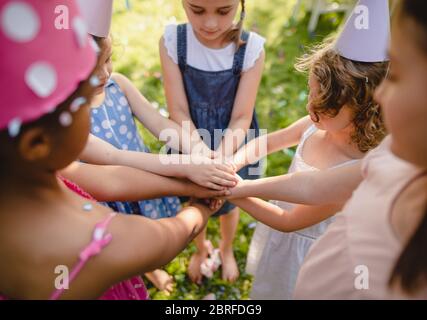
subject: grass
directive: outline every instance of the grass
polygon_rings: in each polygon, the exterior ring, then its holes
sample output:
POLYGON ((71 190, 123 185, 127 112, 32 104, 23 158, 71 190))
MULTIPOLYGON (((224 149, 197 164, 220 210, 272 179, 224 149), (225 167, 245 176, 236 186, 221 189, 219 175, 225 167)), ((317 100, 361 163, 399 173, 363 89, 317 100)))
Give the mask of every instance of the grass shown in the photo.
MULTIPOLYGON (((292 11, 295 1, 283 0, 253 0, 248 2, 246 28, 257 32, 266 38, 266 64, 258 95, 256 108, 261 128, 266 128, 270 132, 287 126, 304 115, 307 95, 307 75, 297 73, 294 69, 295 59, 303 54, 309 45, 318 42, 338 28, 342 18, 342 14, 328 14, 321 17, 315 35, 309 35, 307 29, 309 13, 303 8, 296 22, 291 20, 292 11)), ((132 0, 132 9, 128 11, 123 2, 116 2, 113 24, 114 62, 115 71, 125 74, 134 82, 146 98, 166 114, 165 101, 158 52, 158 44, 165 26, 170 23, 185 22, 185 17, 179 0, 132 0)), ((234 247, 241 275, 238 281, 231 285, 221 280, 220 270, 210 279, 206 279, 202 286, 193 285, 185 274, 189 258, 196 248, 192 244, 165 268, 174 277, 176 284, 175 290, 169 297, 153 288, 149 288, 152 299, 199 299, 212 292, 216 294, 217 299, 248 299, 253 278, 244 272, 246 257, 255 224, 250 216, 242 211, 234 247)), ((268 157, 265 175, 270 176, 286 173, 292 158, 293 150, 284 150, 268 157)), ((146 130, 140 125, 140 131, 147 145, 154 151, 158 151, 162 145, 146 130)), ((219 228, 217 219, 210 219, 208 226, 208 236, 216 246, 219 240, 219 228)))

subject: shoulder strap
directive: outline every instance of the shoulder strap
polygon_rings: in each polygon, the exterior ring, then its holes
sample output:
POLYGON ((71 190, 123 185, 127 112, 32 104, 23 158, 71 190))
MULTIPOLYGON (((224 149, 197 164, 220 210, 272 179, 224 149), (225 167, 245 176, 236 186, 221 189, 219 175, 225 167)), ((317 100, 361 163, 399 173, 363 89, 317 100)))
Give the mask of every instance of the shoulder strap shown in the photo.
POLYGON ((349 160, 339 164, 333 167, 333 168, 337 168, 342 167, 353 164, 354 163, 356 163, 363 160, 361 159, 352 159, 354 160, 349 160))
POLYGON ((186 67, 187 63, 187 24, 181 24, 177 26, 177 46, 178 64, 182 72, 183 71, 184 71, 186 67))
POLYGON ((316 126, 313 124, 312 124, 305 130, 302 136, 302 138, 300 144, 304 144, 306 140, 318 130, 316 126))
MULTIPOLYGON (((105 247, 111 242, 112 238, 112 234, 105 234, 106 230, 112 219, 116 216, 116 212, 112 212, 107 218, 100 222, 96 224, 92 236, 92 241, 80 252, 79 256, 79 260, 72 270, 70 274, 69 281, 70 284, 77 276, 81 271, 84 266, 90 258, 99 254, 102 250, 105 247)), ((57 300, 63 293, 65 289, 61 288, 62 289, 56 289, 51 296, 49 300, 57 300)))
POLYGON ((241 73, 243 69, 245 54, 246 54, 247 42, 249 38, 249 33, 245 31, 242 32, 241 40, 244 42, 237 51, 234 56, 233 69, 233 73, 236 75, 242 74, 241 73))

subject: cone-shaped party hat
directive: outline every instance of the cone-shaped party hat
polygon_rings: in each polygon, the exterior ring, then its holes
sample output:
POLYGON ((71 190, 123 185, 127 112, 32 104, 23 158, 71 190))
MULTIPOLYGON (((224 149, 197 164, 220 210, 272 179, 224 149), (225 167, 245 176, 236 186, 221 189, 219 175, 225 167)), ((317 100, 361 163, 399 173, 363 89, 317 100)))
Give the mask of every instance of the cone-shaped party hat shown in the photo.
POLYGON ((340 55, 349 59, 362 62, 380 62, 388 60, 387 51, 390 35, 390 18, 388 0, 359 0, 352 13, 336 41, 335 46, 340 55))
POLYGON ((88 28, 88 33, 95 36, 104 38, 107 37, 110 31, 112 14, 113 10, 113 0, 79 0, 80 7, 84 17, 85 17, 88 28))

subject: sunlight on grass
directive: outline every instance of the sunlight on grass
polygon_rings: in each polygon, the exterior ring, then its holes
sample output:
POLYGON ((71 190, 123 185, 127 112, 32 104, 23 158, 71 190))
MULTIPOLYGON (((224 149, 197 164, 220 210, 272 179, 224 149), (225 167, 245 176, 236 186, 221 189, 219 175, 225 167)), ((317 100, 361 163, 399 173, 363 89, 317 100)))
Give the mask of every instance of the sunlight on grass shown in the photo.
MULTIPOLYGON (((257 110, 261 128, 268 128, 269 132, 285 127, 305 114, 305 107, 307 95, 306 76, 295 72, 293 67, 296 58, 303 54, 307 45, 320 41, 331 32, 335 31, 341 21, 342 15, 330 14, 322 16, 319 22, 317 33, 313 38, 307 34, 308 15, 304 9, 300 12, 298 21, 294 23, 290 21, 295 0, 248 0, 247 5, 247 15, 246 28, 257 32, 266 38, 266 63, 257 101, 257 110)), ((167 24, 186 22, 180 0, 131 0, 131 10, 126 9, 124 1, 116 1, 112 33, 114 38, 114 70, 124 74, 132 80, 149 101, 154 102, 159 109, 166 109, 160 69, 158 50, 159 41, 167 24)), ((242 211, 238 232, 235 241, 235 252, 242 277, 234 284, 230 285, 221 280, 220 270, 210 279, 205 281, 202 287, 191 284, 186 275, 186 269, 190 255, 195 249, 192 244, 165 268, 175 277, 176 288, 170 297, 150 287, 150 294, 153 299, 199 299, 211 292, 215 293, 218 299, 248 299, 252 278, 244 272, 246 256, 253 231, 253 219, 242 211)), ((268 157, 267 175, 276 175, 285 173, 291 161, 292 152, 280 152, 268 157)), ((140 125, 139 127, 146 143, 155 153, 162 145, 140 125)), ((212 219, 208 225, 208 234, 214 244, 219 245, 218 219, 212 219)))

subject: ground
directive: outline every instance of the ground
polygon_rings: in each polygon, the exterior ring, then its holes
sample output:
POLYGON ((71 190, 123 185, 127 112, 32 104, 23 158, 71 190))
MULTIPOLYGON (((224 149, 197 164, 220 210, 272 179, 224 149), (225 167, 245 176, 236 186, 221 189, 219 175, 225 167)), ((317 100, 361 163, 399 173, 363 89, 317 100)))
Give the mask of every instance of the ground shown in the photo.
MULTIPOLYGON (((333 13, 322 16, 315 34, 309 35, 307 31, 309 12, 303 7, 296 21, 291 21, 294 0, 247 0, 247 18, 245 28, 257 32, 266 38, 266 64, 257 100, 256 108, 261 128, 266 128, 270 132, 286 126, 305 115, 305 106, 307 99, 307 76, 294 71, 295 59, 305 53, 311 44, 319 42, 326 36, 336 31, 342 19, 342 15, 333 13)), ((113 34, 114 66, 116 72, 122 73, 129 77, 141 91, 163 114, 167 114, 160 70, 160 63, 158 53, 158 43, 166 24, 177 22, 182 22, 186 20, 179 0, 132 0, 130 11, 125 6, 124 1, 116 2, 112 33, 113 34)), ((242 211, 238 230, 234 245, 241 276, 235 284, 229 285, 221 280, 220 271, 215 274, 213 278, 205 281, 201 287, 191 283, 186 274, 186 269, 190 256, 195 249, 192 244, 165 268, 174 278, 176 284, 173 292, 169 296, 151 287, 149 291, 152 299, 199 299, 210 293, 215 293, 217 299, 248 299, 253 277, 244 273, 246 257, 255 223, 251 217, 242 211)), ((285 173, 292 159, 293 150, 284 150, 268 157, 265 175, 271 176, 285 173)), ((219 245, 218 219, 212 219, 208 225, 208 234, 214 245, 219 245)), ((159 150, 161 146, 141 125, 140 131, 149 147, 154 151, 159 150)))

